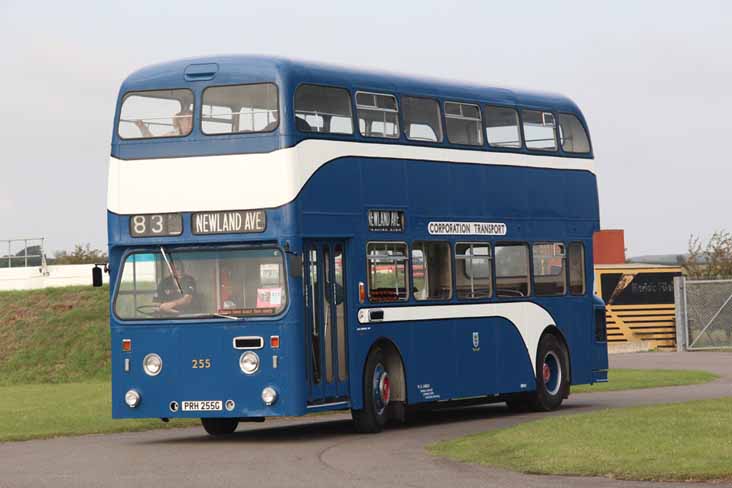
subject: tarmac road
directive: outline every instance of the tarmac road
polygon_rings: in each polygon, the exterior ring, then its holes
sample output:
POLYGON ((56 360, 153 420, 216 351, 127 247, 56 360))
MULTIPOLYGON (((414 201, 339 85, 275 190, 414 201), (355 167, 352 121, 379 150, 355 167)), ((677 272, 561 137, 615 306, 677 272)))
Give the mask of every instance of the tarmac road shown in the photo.
MULTIPOLYGON (((292 420, 269 420, 263 424, 241 424, 236 434, 226 439, 212 439, 201 428, 90 436, 21 442, 0 443, 0 487, 175 487, 318 487, 461 487, 580 487, 683 486, 678 484, 623 482, 600 478, 556 477, 535 476, 452 462, 427 455, 424 446, 436 441, 508 426, 538 418, 545 414, 510 415, 502 404, 423 413, 409 426, 392 428, 378 435, 358 435, 353 432, 348 414, 309 417, 292 420)), ((718 381, 703 385, 573 395, 561 410, 547 415, 570 414, 596 409, 732 396, 732 353, 644 353, 611 356, 611 367, 703 369, 722 375, 718 381)))

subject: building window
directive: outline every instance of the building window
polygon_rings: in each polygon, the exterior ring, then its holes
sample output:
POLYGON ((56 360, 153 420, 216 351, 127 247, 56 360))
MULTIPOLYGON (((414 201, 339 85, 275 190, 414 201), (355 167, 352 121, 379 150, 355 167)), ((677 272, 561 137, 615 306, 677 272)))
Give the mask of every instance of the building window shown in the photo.
POLYGON ((295 96, 295 107, 296 125, 299 131, 308 132, 346 134, 353 134, 351 103, 350 93, 346 89, 313 85, 301 85, 297 90, 295 96))
POLYGON ((407 244, 395 242, 369 242, 367 246, 367 270, 369 294, 369 301, 373 303, 400 301, 408 300, 407 283, 407 244))
POLYGON ((565 294, 566 288, 565 257, 564 244, 560 243, 542 243, 533 245, 534 294, 538 296, 548 296, 561 295, 565 294))
POLYGON ((367 92, 356 92, 356 100, 360 134, 369 137, 399 138, 398 107, 396 99, 393 95, 369 93, 367 92))
POLYGON ((576 116, 569 114, 559 114, 559 129, 562 148, 565 152, 576 153, 588 153, 590 150, 589 140, 586 131, 576 116))
POLYGON ((448 242, 414 241, 412 251, 412 279, 414 296, 416 300, 449 300, 452 295, 452 281, 450 247, 448 242))
POLYGON ((476 299, 490 297, 492 281, 491 268, 490 245, 487 243, 458 243, 456 246, 456 281, 457 297, 467 299, 476 299))
POLYGON ((270 132, 277 128, 279 119, 277 86, 271 83, 261 83, 257 84, 211 87, 205 89, 202 98, 201 126, 203 134, 214 135, 237 133, 270 132))
POLYGON ((479 107, 476 105, 453 102, 445 102, 445 110, 446 126, 448 141, 453 144, 474 145, 479 146, 483 145, 481 116, 479 107))
POLYGON ((411 140, 431 142, 441 142, 443 138, 441 125, 441 121, 439 104, 433 99, 409 97, 402 97, 402 110, 404 125, 404 131, 407 138, 411 140))
POLYGON ((529 254, 528 245, 519 243, 505 243, 495 246, 496 290, 496 296, 501 297, 523 297, 528 296, 530 291, 529 268, 529 254))
POLYGON ((550 112, 523 110, 521 114, 523 120, 524 136, 527 148, 532 149, 548 151, 557 151, 557 146, 555 128, 555 120, 554 115, 550 112))
POLYGON ((510 108, 490 106, 486 106, 485 110, 486 138, 489 145, 498 148, 519 148, 522 146, 518 114, 516 110, 510 108))

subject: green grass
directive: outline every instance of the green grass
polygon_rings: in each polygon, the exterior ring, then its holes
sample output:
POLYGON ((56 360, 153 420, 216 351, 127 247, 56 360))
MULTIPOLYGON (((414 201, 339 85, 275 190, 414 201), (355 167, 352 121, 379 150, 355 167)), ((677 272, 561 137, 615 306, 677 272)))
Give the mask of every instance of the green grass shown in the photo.
POLYGON ((68 384, 41 384, 6 386, 0 387, 0 441, 13 441, 69 435, 134 431, 200 425, 197 420, 172 420, 167 424, 157 419, 125 420, 113 420, 111 416, 111 388, 109 383, 70 383, 68 384))
POLYGON ((477 463, 528 473, 562 475, 604 476, 612 478, 642 480, 732 480, 732 398, 665 405, 608 410, 578 415, 559 415, 505 429, 434 444, 428 448, 431 453, 464 462, 477 463))
POLYGON ((29 291, 0 292, 0 385, 105 381, 110 377, 109 313, 109 288, 83 287, 53 288, 29 291))
POLYGON ((704 383, 718 379, 717 375, 705 371, 685 370, 665 370, 661 369, 651 370, 625 369, 610 369, 609 374, 609 381, 605 383, 597 383, 593 385, 583 385, 572 387, 571 393, 602 392, 635 389, 687 385, 704 383))

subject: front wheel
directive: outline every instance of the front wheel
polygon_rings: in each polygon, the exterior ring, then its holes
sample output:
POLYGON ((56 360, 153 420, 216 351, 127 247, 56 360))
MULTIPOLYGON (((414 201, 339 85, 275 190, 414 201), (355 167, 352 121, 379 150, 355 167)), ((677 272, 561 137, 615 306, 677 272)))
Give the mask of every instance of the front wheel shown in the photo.
POLYGON ((383 429, 388 419, 388 406, 390 401, 391 387, 391 382, 381 350, 377 348, 371 352, 367 360, 364 375, 364 397, 362 410, 352 410, 352 416, 355 428, 359 433, 377 433, 383 429))
POLYGON ((539 344, 537 355, 536 374, 536 390, 531 396, 530 402, 533 410, 538 411, 551 411, 559 408, 568 391, 569 385, 569 366, 568 355, 565 347, 554 335, 546 334, 542 338, 539 344))
POLYGON ((203 427, 208 434, 212 436, 220 436, 232 434, 237 428, 239 423, 239 419, 223 418, 201 418, 201 422, 203 427))

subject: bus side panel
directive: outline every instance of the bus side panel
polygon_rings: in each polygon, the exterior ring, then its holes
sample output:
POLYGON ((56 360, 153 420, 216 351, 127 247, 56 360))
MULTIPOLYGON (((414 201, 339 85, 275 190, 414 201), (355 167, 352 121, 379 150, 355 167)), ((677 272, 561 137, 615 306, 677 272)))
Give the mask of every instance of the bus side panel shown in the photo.
POLYGON ((508 320, 501 318, 494 319, 495 327, 496 348, 495 393, 509 393, 535 390, 535 376, 533 372, 529 352, 517 328, 508 320))

